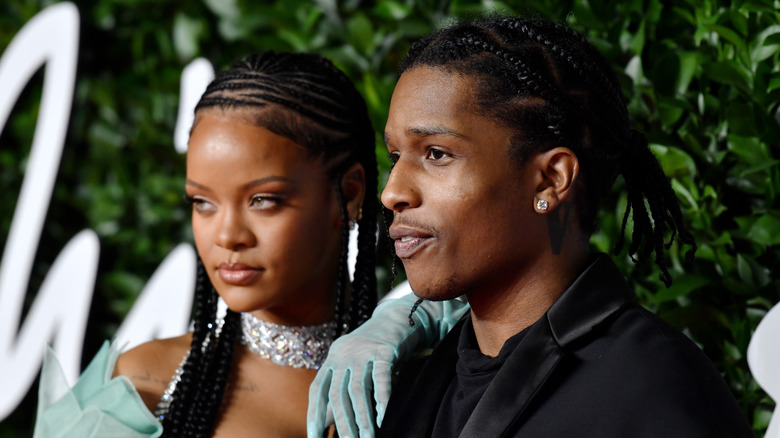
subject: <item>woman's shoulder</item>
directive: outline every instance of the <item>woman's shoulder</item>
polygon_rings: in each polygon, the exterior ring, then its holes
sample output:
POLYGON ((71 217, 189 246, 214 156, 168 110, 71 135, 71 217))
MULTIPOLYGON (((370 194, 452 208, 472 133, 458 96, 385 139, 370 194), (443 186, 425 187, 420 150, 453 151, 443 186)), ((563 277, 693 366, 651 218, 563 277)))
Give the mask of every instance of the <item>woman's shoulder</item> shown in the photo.
POLYGON ((114 369, 114 376, 122 375, 129 378, 138 391, 147 407, 152 411, 154 411, 167 386, 191 346, 192 333, 176 337, 149 341, 121 354, 118 359, 114 369))

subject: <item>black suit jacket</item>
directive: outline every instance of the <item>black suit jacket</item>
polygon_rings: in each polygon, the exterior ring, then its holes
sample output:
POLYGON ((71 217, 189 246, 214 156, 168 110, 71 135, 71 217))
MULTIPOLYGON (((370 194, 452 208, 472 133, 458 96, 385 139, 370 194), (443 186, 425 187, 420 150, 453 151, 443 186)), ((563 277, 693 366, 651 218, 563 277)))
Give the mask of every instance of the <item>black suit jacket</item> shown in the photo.
MULTIPOLYGON (((698 347, 686 337, 637 304, 633 293, 609 257, 601 254, 528 332, 489 385, 459 437, 741 437, 754 436, 724 380, 698 347)), ((430 437, 441 400, 454 375, 462 320, 423 363, 405 367, 397 377, 379 437, 430 437)))

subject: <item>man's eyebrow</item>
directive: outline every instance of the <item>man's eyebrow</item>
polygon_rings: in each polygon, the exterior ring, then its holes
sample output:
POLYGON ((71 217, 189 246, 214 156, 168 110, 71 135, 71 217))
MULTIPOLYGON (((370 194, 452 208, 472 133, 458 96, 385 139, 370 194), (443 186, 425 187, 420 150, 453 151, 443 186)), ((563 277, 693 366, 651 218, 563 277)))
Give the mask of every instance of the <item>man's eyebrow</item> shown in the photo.
POLYGON ((425 137, 437 135, 444 136, 449 136, 459 138, 464 138, 464 135, 450 128, 441 126, 419 126, 417 127, 411 127, 406 129, 407 135, 411 135, 421 137, 425 137))
MULTIPOLYGON (((456 138, 464 138, 466 136, 450 128, 439 126, 418 126, 416 127, 411 127, 406 129, 406 134, 412 136, 420 137, 422 138, 435 135, 455 137, 456 138)), ((387 145, 390 141, 390 134, 387 132, 383 132, 383 140, 387 145)))
MULTIPOLYGON (((284 176, 272 175, 254 180, 242 185, 242 189, 246 189, 262 185, 271 182, 285 182, 296 186, 296 182, 284 176)), ((192 186, 199 189, 207 191, 211 189, 190 179, 186 179, 185 184, 192 186)))

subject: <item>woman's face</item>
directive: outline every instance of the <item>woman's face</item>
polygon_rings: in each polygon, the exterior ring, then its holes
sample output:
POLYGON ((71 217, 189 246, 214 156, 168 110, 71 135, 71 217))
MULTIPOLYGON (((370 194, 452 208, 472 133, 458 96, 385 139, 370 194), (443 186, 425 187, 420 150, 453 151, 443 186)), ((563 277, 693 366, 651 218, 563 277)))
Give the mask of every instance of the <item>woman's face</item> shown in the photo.
POLYGON ((239 110, 205 110, 200 113, 191 135, 186 163, 186 192, 193 202, 192 221, 195 243, 211 282, 232 311, 250 312, 267 321, 291 325, 319 324, 332 319, 336 289, 341 222, 334 184, 327 175, 320 160, 309 158, 305 149, 290 140, 250 123, 250 112, 239 110))

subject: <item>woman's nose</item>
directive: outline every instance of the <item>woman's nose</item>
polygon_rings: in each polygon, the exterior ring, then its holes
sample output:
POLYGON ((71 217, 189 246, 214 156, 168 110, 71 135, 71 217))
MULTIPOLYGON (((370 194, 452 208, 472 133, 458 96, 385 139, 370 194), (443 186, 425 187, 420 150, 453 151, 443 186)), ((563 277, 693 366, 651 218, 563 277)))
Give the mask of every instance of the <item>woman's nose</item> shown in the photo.
POLYGON ((236 251, 244 248, 256 246, 256 238, 254 234, 248 226, 242 213, 231 209, 226 209, 223 214, 220 223, 220 228, 217 233, 216 244, 221 247, 232 251, 236 251))

